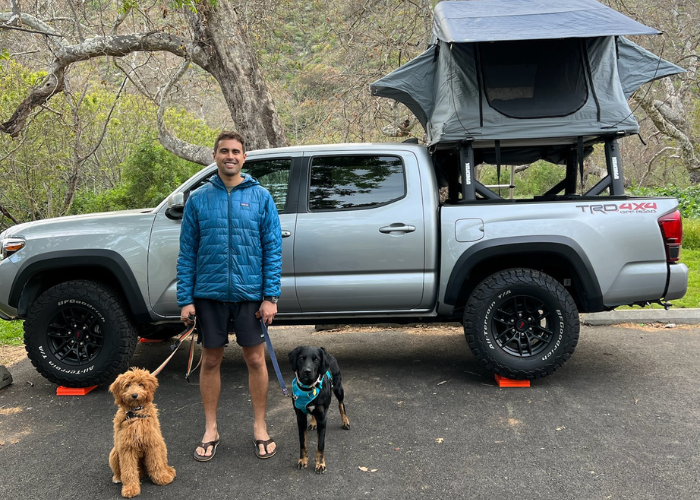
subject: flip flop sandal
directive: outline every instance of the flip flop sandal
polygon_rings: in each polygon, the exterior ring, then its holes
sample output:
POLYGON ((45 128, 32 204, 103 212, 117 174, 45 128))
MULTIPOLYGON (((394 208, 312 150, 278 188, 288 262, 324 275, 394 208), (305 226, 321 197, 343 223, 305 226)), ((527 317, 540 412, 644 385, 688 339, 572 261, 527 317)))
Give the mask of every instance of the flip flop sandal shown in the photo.
POLYGON ((220 443, 220 439, 216 439, 218 440, 207 442, 201 442, 197 448, 201 447, 205 450, 205 454, 209 447, 212 447, 211 455, 207 456, 198 454, 196 448, 193 456, 195 460, 201 462, 205 462, 211 460, 215 456, 217 448, 220 443))
POLYGON ((254 444, 255 448, 255 452, 256 456, 260 459, 265 459, 273 457, 277 453, 277 448, 270 452, 268 451, 267 446, 275 441, 271 438, 267 440, 257 440, 253 439, 254 444), (264 450, 266 454, 262 455, 260 454, 259 447, 261 445, 263 445, 264 450))

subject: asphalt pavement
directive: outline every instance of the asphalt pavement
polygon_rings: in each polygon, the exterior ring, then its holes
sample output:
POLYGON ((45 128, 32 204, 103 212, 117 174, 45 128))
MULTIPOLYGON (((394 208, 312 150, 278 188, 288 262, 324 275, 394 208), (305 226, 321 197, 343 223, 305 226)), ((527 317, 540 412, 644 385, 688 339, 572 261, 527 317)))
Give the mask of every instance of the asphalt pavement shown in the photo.
MULTIPOLYGON (((177 477, 169 486, 157 486, 144 479, 140 498, 177 500, 234 498, 393 499, 415 498, 524 499, 614 499, 655 500, 700 498, 700 406, 698 399, 700 328, 669 321, 667 327, 636 324, 621 326, 586 326, 584 317, 579 344, 572 358, 552 376, 532 382, 530 388, 501 388, 472 355, 459 328, 380 328, 317 332, 311 327, 271 327, 270 332, 288 385, 292 377, 286 354, 297 345, 321 345, 337 357, 342 371, 351 430, 342 430, 335 400, 330 411, 326 443, 327 473, 318 476, 312 469, 297 470, 298 443, 292 401, 282 395, 270 366, 268 428, 280 448, 275 458, 257 460, 252 445, 252 413, 241 351, 233 345, 226 350, 219 420, 222 443, 211 463, 196 463, 191 456, 204 428, 197 380, 185 382, 186 348, 182 348, 159 376, 160 386, 156 395, 162 429, 177 477)), ((0 391, 0 498, 7 499, 34 498, 84 500, 120 498, 120 486, 112 484, 108 458, 112 443, 113 398, 103 386, 84 396, 56 396, 56 386, 43 379, 26 359, 10 367, 15 383, 0 391)), ((131 365, 154 370, 169 353, 169 344, 140 344, 131 365)), ((309 433, 310 450, 316 446, 316 435, 309 433)))

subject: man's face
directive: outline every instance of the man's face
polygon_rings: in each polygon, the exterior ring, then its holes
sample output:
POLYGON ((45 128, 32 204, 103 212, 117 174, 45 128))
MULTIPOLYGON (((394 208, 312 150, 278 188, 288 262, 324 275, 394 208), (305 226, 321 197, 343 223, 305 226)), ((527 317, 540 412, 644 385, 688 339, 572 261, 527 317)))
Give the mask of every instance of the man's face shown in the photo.
POLYGON ((218 168, 219 173, 223 180, 232 180, 239 175, 246 158, 247 154, 243 152, 243 146, 238 140, 232 139, 227 139, 219 141, 217 152, 212 153, 218 168))

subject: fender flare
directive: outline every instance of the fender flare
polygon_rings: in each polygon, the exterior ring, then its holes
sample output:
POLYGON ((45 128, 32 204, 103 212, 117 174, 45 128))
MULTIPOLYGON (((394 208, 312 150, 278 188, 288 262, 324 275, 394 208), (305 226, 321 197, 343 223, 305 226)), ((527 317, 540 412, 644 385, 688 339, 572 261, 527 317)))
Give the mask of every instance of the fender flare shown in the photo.
POLYGON ((446 304, 455 306, 463 284, 469 277, 474 269, 486 260, 495 257, 504 257, 510 255, 545 253, 558 255, 570 264, 578 276, 581 287, 579 291, 580 299, 585 311, 603 310, 603 299, 601 290, 593 267, 580 245, 573 239, 561 236, 523 236, 519 237, 500 238, 478 242, 465 251, 459 258, 454 266, 447 283, 444 300, 446 304))
POLYGON ((135 319, 139 322, 147 322, 151 321, 149 310, 133 273, 125 259, 117 251, 96 249, 92 250, 73 250, 49 252, 29 258, 20 267, 13 281, 7 304, 17 308, 26 285, 34 275, 40 272, 61 269, 93 267, 101 267, 109 271, 116 279, 135 319))

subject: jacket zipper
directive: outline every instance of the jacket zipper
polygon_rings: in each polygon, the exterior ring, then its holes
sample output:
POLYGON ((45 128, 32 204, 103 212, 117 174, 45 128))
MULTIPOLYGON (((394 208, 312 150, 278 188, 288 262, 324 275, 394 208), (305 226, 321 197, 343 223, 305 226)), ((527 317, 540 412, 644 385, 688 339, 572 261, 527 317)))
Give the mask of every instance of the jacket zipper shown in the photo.
POLYGON ((231 236, 232 229, 231 226, 232 215, 231 200, 231 196, 232 190, 230 191, 226 189, 228 200, 227 204, 228 208, 228 227, 227 242, 227 246, 228 260, 227 258, 228 267, 227 271, 228 281, 227 291, 229 302, 233 301, 232 300, 231 292, 232 288, 231 285, 232 263, 231 236))

